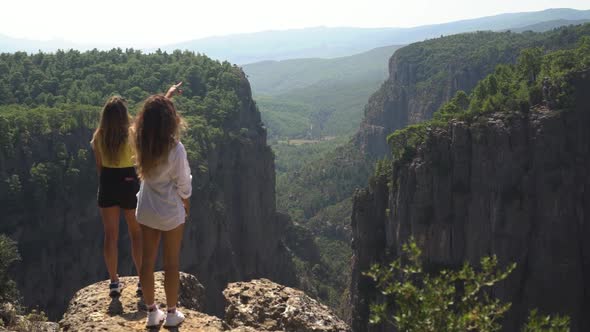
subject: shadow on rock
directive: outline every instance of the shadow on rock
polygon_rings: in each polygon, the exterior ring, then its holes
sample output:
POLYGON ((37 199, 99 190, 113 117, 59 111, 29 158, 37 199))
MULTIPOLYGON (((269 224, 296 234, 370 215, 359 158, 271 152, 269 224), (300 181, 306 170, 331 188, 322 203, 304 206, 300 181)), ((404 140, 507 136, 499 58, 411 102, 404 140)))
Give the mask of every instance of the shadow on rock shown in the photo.
POLYGON ((111 316, 119 315, 123 313, 123 305, 120 300, 119 297, 113 297, 108 307, 107 313, 111 316))

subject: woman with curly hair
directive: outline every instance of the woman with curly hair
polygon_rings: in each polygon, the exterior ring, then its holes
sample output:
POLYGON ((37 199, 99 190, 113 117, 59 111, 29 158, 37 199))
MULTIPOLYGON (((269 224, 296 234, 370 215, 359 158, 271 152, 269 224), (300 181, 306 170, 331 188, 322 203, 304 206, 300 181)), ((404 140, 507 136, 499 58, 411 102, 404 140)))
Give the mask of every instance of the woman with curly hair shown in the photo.
POLYGON ((184 321, 184 316, 176 307, 179 285, 179 256, 185 221, 189 213, 190 203, 189 199, 192 192, 190 169, 185 148, 180 141, 180 136, 184 123, 170 98, 179 92, 180 83, 171 87, 166 95, 155 95, 148 97, 136 118, 134 129, 135 133, 134 138, 138 173, 142 183, 138 194, 137 219, 141 226, 143 237, 143 263, 140 274, 140 280, 143 287, 144 300, 148 308, 147 327, 158 326, 165 318, 164 327, 176 327, 184 321), (160 239, 163 246, 163 259, 165 275, 165 288, 167 307, 167 313, 162 312, 155 303, 154 292, 154 270, 160 239))

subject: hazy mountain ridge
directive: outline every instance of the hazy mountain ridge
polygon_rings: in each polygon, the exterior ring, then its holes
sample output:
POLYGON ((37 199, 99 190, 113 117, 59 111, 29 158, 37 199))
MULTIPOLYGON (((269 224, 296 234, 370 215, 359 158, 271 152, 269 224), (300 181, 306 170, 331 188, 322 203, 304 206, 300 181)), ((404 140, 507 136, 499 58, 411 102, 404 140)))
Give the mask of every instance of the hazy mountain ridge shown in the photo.
POLYGON ((267 60, 275 60, 316 57, 325 58, 339 57, 362 52, 371 49, 388 45, 405 44, 439 36, 479 30, 503 30, 519 28, 541 22, 561 19, 570 20, 590 19, 590 10, 579 10, 563 8, 558 8, 534 12, 510 13, 439 24, 421 26, 409 28, 332 28, 322 27, 277 31, 268 31, 256 33, 204 38, 166 46, 164 50, 186 49, 205 53, 214 58, 225 59, 229 61, 241 64, 267 60))
POLYGON ((510 30, 513 32, 523 32, 528 31, 539 32, 543 32, 564 26, 577 25, 584 24, 590 22, 590 19, 569 20, 564 19, 554 20, 541 22, 526 26, 510 30))
MULTIPOLYGON (((276 60, 317 57, 322 58, 330 58, 346 56, 389 45, 404 44, 445 35, 478 30, 499 30, 516 29, 542 22, 560 20, 590 20, 590 10, 580 10, 559 8, 534 12, 510 13, 445 23, 407 28, 385 28, 321 27, 249 33, 210 37, 160 46, 162 50, 171 51, 177 49, 188 50, 200 53, 204 53, 213 58, 240 64, 251 63, 266 60, 276 60)), ((118 45, 78 44, 66 41, 39 41, 0 36, 0 52, 12 52, 19 51, 36 52, 40 50, 50 52, 60 49, 74 49, 87 50, 95 48, 102 49, 110 49, 118 45)), ((156 47, 143 49, 147 52, 156 51, 156 47)))

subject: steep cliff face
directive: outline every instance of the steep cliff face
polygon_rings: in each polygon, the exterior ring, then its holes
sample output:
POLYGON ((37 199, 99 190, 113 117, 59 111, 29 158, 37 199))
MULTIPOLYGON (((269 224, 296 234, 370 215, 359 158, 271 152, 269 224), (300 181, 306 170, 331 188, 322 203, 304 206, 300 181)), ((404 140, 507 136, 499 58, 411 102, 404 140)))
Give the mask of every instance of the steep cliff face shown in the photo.
POLYGON ((244 102, 238 116, 232 123, 227 124, 228 128, 240 129, 240 135, 220 142, 207 155, 207 172, 194 180, 198 189, 192 199, 194 208, 192 226, 187 229, 182 254, 185 271, 199 275, 207 290, 210 301, 208 311, 219 314, 223 309, 223 300, 221 292, 228 282, 263 277, 268 277, 288 285, 294 285, 295 279, 289 254, 283 242, 283 238, 288 220, 276 213, 274 156, 266 141, 266 132, 262 126, 259 113, 252 99, 249 84, 244 76, 238 96, 244 102))
POLYGON ((377 92, 371 96, 364 110, 365 116, 354 139, 355 144, 367 155, 379 158, 388 155, 389 151, 386 141, 387 135, 400 128, 431 119, 432 115, 459 90, 469 92, 474 88, 477 82, 492 72, 497 65, 515 63, 521 49, 532 47, 542 47, 548 50, 571 46, 577 39, 575 34, 589 34, 590 24, 579 29, 569 28, 543 33, 528 33, 522 34, 506 32, 501 33, 483 32, 461 34, 434 39, 412 44, 396 51, 389 63, 389 76, 377 92))
MULTIPOLYGON (((248 82, 242 72, 236 92, 241 108, 222 125, 223 135, 204 143, 203 158, 190 160, 193 176, 192 217, 187 223, 182 249, 181 263, 183 270, 201 276, 201 282, 206 286, 208 302, 206 312, 218 314, 223 310, 222 291, 228 282, 267 276, 287 285, 294 283, 291 261, 282 240, 286 221, 276 214, 274 161, 272 152, 266 143, 266 133, 260 121, 260 115, 252 99, 248 82)), ((18 174, 24 190, 22 199, 11 197, 8 182, 0 184, 1 212, 0 232, 6 233, 18 242, 23 261, 14 272, 26 305, 41 307, 54 319, 60 316, 66 308, 68 298, 84 285, 104 279, 106 275, 102 254, 102 226, 95 200, 97 184, 93 158, 88 146, 92 130, 88 124, 63 132, 50 130, 31 138, 35 143, 14 144, 14 154, 0 156, 0 173, 3 179, 10 179, 12 174, 18 174), (35 197, 31 167, 55 156, 63 150, 68 157, 80 152, 86 157, 77 159, 79 175, 66 192, 47 192, 47 204, 40 204, 35 197), (25 204, 18 204, 28 197, 25 204)), ((119 251, 119 272, 123 275, 133 274, 126 228, 122 221, 119 251)), ((52 178, 48 181, 68 181, 68 175, 61 179, 52 178)))
POLYGON ((476 65, 469 65, 465 67, 455 66, 450 63, 456 61, 460 63, 461 59, 445 59, 442 70, 446 77, 435 84, 428 83, 423 87, 418 87, 419 80, 417 72, 420 68, 420 64, 411 63, 403 59, 403 53, 408 50, 401 49, 396 52, 390 60, 389 67, 390 77, 370 99, 365 107, 365 116, 355 137, 356 145, 360 147, 362 151, 371 156, 380 157, 387 155, 388 151, 386 140, 388 134, 407 125, 424 121, 430 119, 432 115, 443 103, 447 101, 459 90, 470 91, 477 82, 491 72, 495 64, 514 59, 505 59, 499 58, 489 67, 482 68, 476 65))
POLYGON ((400 251, 401 245, 414 235, 423 249, 426 261, 437 266, 459 266, 464 260, 476 264, 481 256, 497 254, 501 263, 517 262, 517 268, 509 278, 494 290, 496 296, 514 304, 503 325, 506 331, 517 331, 530 309, 537 308, 542 312, 568 314, 572 320, 572 331, 586 331, 590 329, 590 318, 586 314, 590 308, 590 248, 587 239, 590 235, 590 174, 587 166, 590 162, 590 133, 587 129, 590 118, 590 72, 586 71, 575 78, 572 84, 575 88, 575 109, 563 111, 538 108, 527 113, 495 113, 467 121, 452 120, 447 127, 432 131, 411 160, 394 163, 390 180, 385 176, 377 177, 369 187, 356 193, 352 218, 353 232, 353 279, 351 286, 354 331, 385 331, 384 327, 368 326, 368 303, 380 300, 371 281, 360 274, 373 263, 391 261, 400 251))

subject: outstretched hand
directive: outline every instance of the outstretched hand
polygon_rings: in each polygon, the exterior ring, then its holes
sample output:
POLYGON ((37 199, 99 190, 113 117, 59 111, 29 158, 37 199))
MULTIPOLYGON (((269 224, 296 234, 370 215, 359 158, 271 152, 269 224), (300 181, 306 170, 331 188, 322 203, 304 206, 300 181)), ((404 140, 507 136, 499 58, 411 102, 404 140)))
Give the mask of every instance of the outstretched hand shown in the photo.
POLYGON ((182 89, 181 91, 180 87, 182 84, 182 82, 178 82, 180 83, 171 86, 168 90, 165 96, 167 98, 171 98, 175 96, 173 95, 178 95, 182 94, 182 89))

